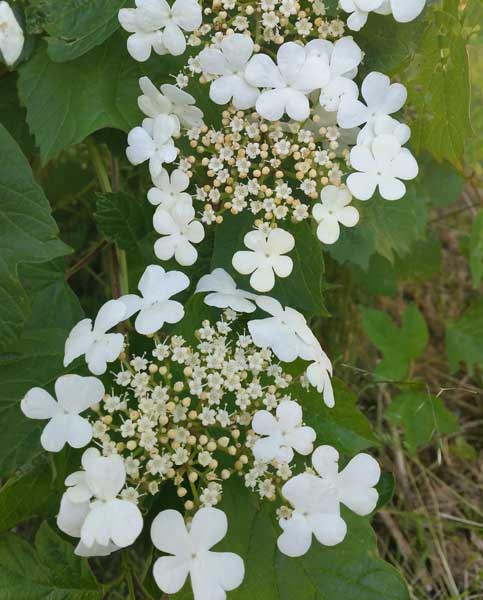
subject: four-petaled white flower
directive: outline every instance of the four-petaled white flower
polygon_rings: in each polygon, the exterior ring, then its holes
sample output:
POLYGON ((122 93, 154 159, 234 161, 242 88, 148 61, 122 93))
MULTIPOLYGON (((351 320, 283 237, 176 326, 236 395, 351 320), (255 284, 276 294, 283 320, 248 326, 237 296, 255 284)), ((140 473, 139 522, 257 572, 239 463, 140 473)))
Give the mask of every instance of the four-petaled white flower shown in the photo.
POLYGON ((170 555, 158 558, 153 567, 153 576, 160 589, 167 594, 175 594, 181 590, 188 576, 190 576, 194 600, 226 600, 226 591, 234 590, 242 583, 244 576, 244 562, 237 554, 222 552, 214 552, 210 550, 225 537, 228 527, 226 515, 219 509, 207 507, 199 510, 195 515, 188 530, 181 514, 174 510, 165 510, 154 519, 151 530, 151 537, 154 544, 159 550, 170 555))
POLYGON ((189 185, 190 179, 181 169, 176 169, 170 174, 163 168, 161 173, 153 179, 154 187, 149 190, 148 195, 148 199, 151 204, 155 206, 161 205, 165 209, 169 211, 177 204, 186 204, 192 207, 192 199, 189 193, 185 192, 189 185))
POLYGON ((256 441, 253 447, 253 453, 256 460, 268 463, 274 461, 290 463, 294 456, 294 450, 301 455, 308 456, 313 450, 313 443, 317 437, 313 428, 302 425, 302 407, 296 402, 287 400, 280 403, 276 410, 276 417, 267 410, 258 411, 253 418, 252 427, 256 434, 264 436, 256 441))
POLYGON ((154 229, 164 237, 157 240, 154 245, 154 251, 157 257, 161 260, 169 260, 174 256, 175 260, 182 266, 188 266, 192 265, 196 262, 198 255, 197 251, 193 245, 201 242, 205 236, 203 225, 199 221, 195 220, 195 211, 193 207, 186 203, 175 204, 169 211, 162 206, 158 207, 153 218, 154 229))
POLYGON ((342 97, 348 95, 357 99, 359 91, 357 85, 352 79, 356 76, 358 67, 362 60, 362 52, 360 48, 351 37, 343 37, 334 44, 326 40, 319 39, 313 40, 307 44, 306 51, 308 55, 326 56, 329 63, 330 79, 328 83, 321 89, 320 100, 321 106, 330 112, 337 111, 342 97))
POLYGON ((6 1, 2 0, 0 3, 0 54, 7 65, 11 66, 18 60, 22 52, 24 44, 24 33, 16 18, 15 14, 10 6, 6 1))
POLYGON ((278 228, 272 230, 267 234, 260 230, 251 231, 244 236, 244 244, 250 251, 237 251, 231 260, 234 267, 239 273, 246 275, 251 274, 250 283, 251 287, 260 292, 270 291, 275 286, 275 275, 282 278, 288 277, 293 269, 293 262, 291 258, 284 255, 293 250, 295 243, 294 237, 287 231, 278 228))
POLYGON ((196 30, 202 23, 201 7, 196 0, 176 0, 171 8, 165 0, 135 0, 136 8, 120 9, 119 14, 119 20, 123 28, 130 33, 127 46, 130 54, 135 60, 143 62, 149 59, 152 50, 161 55, 168 53, 176 56, 183 54, 186 49, 186 40, 183 31, 188 32, 196 30))
POLYGON ((119 300, 126 308, 127 318, 139 311, 135 324, 136 331, 144 335, 150 335, 161 329, 165 322, 172 324, 180 321, 184 315, 184 308, 182 304, 169 298, 189 287, 189 279, 185 274, 178 271, 166 272, 160 265, 150 265, 146 269, 138 284, 138 288, 143 297, 132 294, 122 296, 119 300))
POLYGON ((131 502, 117 498, 126 482, 126 473, 123 460, 118 454, 103 458, 97 449, 91 448, 83 454, 82 463, 84 470, 71 474, 66 480, 66 485, 78 488, 83 491, 77 495, 67 492, 63 496, 57 522, 59 529, 74 537, 80 537, 81 541, 75 552, 83 556, 106 555, 117 549, 132 545, 141 532, 144 523, 139 508, 131 502))
POLYGON ((93 324, 91 319, 83 319, 71 331, 65 343, 64 366, 66 367, 77 358, 84 355, 89 369, 94 375, 101 375, 106 371, 107 363, 115 361, 124 348, 124 336, 119 333, 106 333, 126 318, 126 309, 124 304, 118 300, 110 300, 102 306, 93 324))
POLYGON ((266 296, 256 298, 257 305, 272 316, 267 318, 248 321, 248 329, 256 346, 263 348, 270 348, 279 359, 284 362, 292 362, 298 358, 306 360, 315 360, 317 355, 316 338, 308 326, 305 318, 301 313, 290 307, 284 308, 277 299, 266 296))
POLYGON ((203 123, 203 112, 195 104, 196 100, 192 95, 171 84, 162 84, 159 89, 154 85, 148 77, 144 76, 138 81, 143 94, 138 97, 138 104, 141 111, 148 117, 153 119, 162 114, 169 116, 174 122, 175 125, 174 130, 179 130, 181 125, 186 128, 201 127, 203 123))
POLYGON ((381 196, 388 200, 397 200, 403 197, 406 192, 406 186, 401 180, 411 180, 417 177, 419 170, 417 162, 409 150, 401 147, 399 140, 391 135, 380 135, 374 139, 370 147, 356 145, 351 151, 350 158, 352 167, 361 172, 350 174, 347 180, 347 186, 352 194, 359 200, 367 200, 372 197, 377 187, 381 196))
POLYGON ((252 86, 269 89, 261 93, 256 102, 256 110, 263 117, 271 121, 278 121, 285 113, 291 118, 298 121, 304 121, 309 117, 310 107, 307 94, 315 90, 323 88, 328 82, 330 78, 330 72, 327 57, 314 54, 308 55, 303 47, 293 42, 288 42, 279 47, 277 54, 277 64, 266 54, 257 54, 250 59, 245 71, 245 78, 252 86))
POLYGON ((129 132, 128 137, 128 146, 126 150, 126 154, 129 161, 134 165, 140 165, 149 159, 149 167, 150 173, 153 178, 158 177, 161 173, 163 164, 168 163, 172 163, 177 157, 178 151, 171 136, 179 134, 179 129, 177 125, 169 115, 162 114, 153 119, 145 119, 142 127, 136 127, 129 132))
POLYGON ((103 384, 99 379, 92 377, 83 377, 76 375, 66 375, 57 379, 55 386, 56 401, 49 393, 42 389, 37 387, 30 390, 21 401, 21 410, 30 419, 49 420, 41 435, 41 443, 44 449, 50 452, 60 452, 66 443, 74 448, 81 448, 87 445, 92 439, 92 427, 88 420, 80 416, 81 413, 101 401, 105 391, 103 384))
POLYGON ((199 58, 204 74, 220 76, 210 85, 210 98, 217 104, 224 105, 233 99, 233 105, 238 109, 244 110, 254 106, 259 95, 259 89, 248 83, 245 77, 245 68, 253 52, 254 44, 250 37, 242 34, 235 34, 224 37, 220 45, 220 49, 214 48, 207 48, 200 53, 199 58))
POLYGON ((377 72, 371 72, 364 80, 361 87, 361 91, 366 105, 353 96, 344 96, 341 100, 337 116, 339 125, 343 128, 347 129, 366 124, 358 136, 358 144, 363 143, 366 136, 371 136, 371 124, 380 117, 398 112, 403 106, 407 98, 407 90, 405 86, 399 83, 391 84, 389 77, 377 72))
POLYGON ((221 308, 230 308, 239 313, 251 313, 256 310, 256 306, 253 301, 257 298, 254 294, 237 288, 236 284, 232 277, 223 269, 217 268, 210 274, 203 276, 199 281, 195 293, 209 292, 204 299, 206 305, 221 308))
POLYGON ((329 185, 323 188, 320 195, 321 203, 315 204, 313 208, 313 217, 318 222, 317 236, 322 243, 327 244, 333 244, 339 239, 340 233, 340 227, 339 223, 347 227, 353 227, 359 222, 359 214, 356 208, 349 205, 352 199, 352 197, 347 188, 329 185))

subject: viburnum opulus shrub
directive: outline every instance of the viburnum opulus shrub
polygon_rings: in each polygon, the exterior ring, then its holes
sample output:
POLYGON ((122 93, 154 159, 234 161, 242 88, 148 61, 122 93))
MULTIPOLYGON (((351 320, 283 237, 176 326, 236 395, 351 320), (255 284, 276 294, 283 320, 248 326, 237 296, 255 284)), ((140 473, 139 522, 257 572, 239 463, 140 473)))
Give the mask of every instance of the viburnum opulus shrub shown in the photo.
MULTIPOLYGON (((323 293, 338 282, 325 276, 324 257, 365 268, 376 253, 390 259, 406 253, 414 241, 425 237, 427 189, 448 170, 428 156, 460 165, 464 137, 468 131, 468 79, 464 45, 464 19, 457 2, 429 3, 422 0, 209 0, 135 0, 33 0, 29 2, 0 2, 0 50, 7 67, 0 75, 0 185, 2 400, 1 475, 9 480, 0 491, 0 525, 4 531, 34 516, 56 518, 38 528, 35 548, 11 534, 0 541, 0 597, 39 598, 62 593, 67 598, 103 598, 125 580, 130 597, 165 597, 221 600, 225 598, 403 600, 410 596, 397 571, 379 559, 368 518, 390 498, 389 481, 370 451, 379 443, 341 378, 344 374, 326 353, 310 325, 328 316, 323 293), (71 251, 61 240, 47 200, 30 169, 60 161, 62 177, 49 182, 50 194, 71 184, 74 198, 86 186, 68 175, 77 151, 84 171, 94 169, 101 191, 87 208, 102 235, 81 261, 83 267, 103 247, 112 250, 101 269, 111 274, 111 282, 96 274, 105 296, 99 304, 84 297, 85 316, 63 273, 62 258, 71 251), (105 557, 97 574, 122 573, 100 584, 79 557, 105 557), (438 51, 437 35, 449 52, 438 51)), ((85 223, 71 215, 79 240, 85 223)))

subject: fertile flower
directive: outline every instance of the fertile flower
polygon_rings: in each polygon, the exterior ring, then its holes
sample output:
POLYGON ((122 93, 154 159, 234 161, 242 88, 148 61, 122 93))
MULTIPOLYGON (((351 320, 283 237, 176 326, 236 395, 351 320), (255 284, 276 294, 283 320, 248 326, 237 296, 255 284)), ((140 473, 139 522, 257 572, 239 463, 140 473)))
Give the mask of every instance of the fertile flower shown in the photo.
POLYGON ((309 455, 313 450, 313 443, 317 437, 313 428, 302 425, 302 407, 294 401, 287 400, 279 404, 276 411, 276 417, 266 410, 258 411, 253 418, 252 427, 256 434, 263 436, 267 436, 257 440, 253 448, 253 453, 256 460, 268 463, 274 461, 291 463, 295 451, 302 455, 309 455))
POLYGON ((92 377, 83 377, 76 375, 66 375, 57 379, 55 386, 56 401, 49 393, 42 389, 37 387, 30 390, 21 401, 21 410, 28 418, 41 420, 48 419, 49 421, 41 434, 41 443, 44 449, 51 452, 60 452, 66 443, 74 448, 81 448, 87 445, 92 439, 92 427, 88 420, 80 416, 81 413, 101 401, 105 391, 102 383, 99 379, 92 377))
POLYGON ((325 186, 320 193, 321 203, 315 204, 313 208, 313 217, 318 222, 317 236, 322 243, 327 244, 332 244, 336 242, 340 235, 340 227, 339 223, 347 227, 353 227, 359 222, 359 214, 356 208, 349 205, 352 199, 351 195, 346 187, 325 186))
POLYGON ((156 206, 160 205, 169 212, 175 204, 183 204, 192 205, 191 195, 185 192, 189 185, 190 181, 188 177, 182 170, 178 169, 172 171, 171 175, 163 168, 161 173, 153 179, 154 187, 149 190, 148 195, 148 199, 151 204, 156 206))
POLYGON ((107 363, 116 360, 124 347, 124 336, 119 333, 105 333, 126 318, 126 309, 124 304, 118 300, 111 300, 104 304, 100 309, 93 325, 91 319, 83 319, 71 331, 65 343, 64 366, 66 367, 74 360, 84 354, 89 370, 96 375, 101 375, 106 371, 107 363))
POLYGON ((256 310, 256 306, 253 301, 257 298, 254 294, 237 288, 236 284, 232 277, 223 269, 217 268, 211 274, 203 276, 199 281, 195 293, 210 292, 205 298, 204 301, 206 305, 221 308, 230 308, 239 313, 251 313, 256 310))
POLYGON ((357 73, 357 69, 362 60, 362 52, 359 46, 353 41, 352 37, 343 37, 334 44, 326 40, 316 39, 308 43, 306 47, 306 51, 308 55, 314 54, 320 56, 325 56, 329 62, 330 80, 321 90, 320 101, 321 106, 330 112, 337 111, 341 100, 344 95, 349 95, 354 98, 358 97, 358 87, 352 80, 357 73))
POLYGON ((118 455, 104 457, 95 449, 91 448, 84 453, 82 463, 85 471, 75 473, 65 483, 81 480, 90 495, 88 499, 84 500, 74 501, 71 495, 64 494, 57 522, 60 529, 71 535, 78 535, 74 532, 80 528, 79 535, 84 548, 91 551, 99 546, 104 547, 106 552, 114 545, 119 549, 133 544, 143 528, 143 521, 139 508, 131 502, 117 498, 126 481, 126 473, 123 459, 118 455))
POLYGON ((169 211, 160 205, 156 211, 153 220, 154 227, 157 232, 166 237, 156 240, 154 247, 154 251, 157 257, 161 260, 169 260, 174 256, 175 260, 182 266, 188 266, 192 265, 196 262, 198 255, 197 251, 193 245, 199 243, 204 239, 205 235, 204 229, 201 223, 195 219, 195 211, 193 207, 186 203, 181 203, 173 206, 169 211))
POLYGON ((176 158, 178 152, 171 137, 178 134, 179 130, 176 124, 169 115, 162 114, 153 119, 145 119, 142 127, 135 127, 128 135, 128 146, 126 150, 126 154, 129 161, 134 165, 138 165, 149 160, 149 167, 152 178, 159 177, 164 163, 172 163, 176 158))
POLYGON ((284 554, 291 557, 300 557, 307 553, 310 548, 313 534, 322 545, 333 546, 343 541, 347 532, 347 527, 344 521, 340 516, 340 510, 337 492, 329 482, 309 473, 303 473, 292 478, 282 487, 282 494, 294 508, 289 519, 281 518, 279 523, 283 531, 277 542, 279 550, 284 554))
POLYGON ((328 482, 337 493, 337 501, 343 504, 360 516, 367 516, 375 509, 379 496, 375 487, 380 479, 381 471, 377 461, 368 454, 362 453, 355 456, 339 474, 339 454, 336 449, 330 446, 319 446, 312 455, 312 464, 324 482, 328 482))
POLYGON ((359 101, 357 97, 345 96, 341 101, 338 112, 338 123, 343 128, 348 129, 367 123, 359 135, 358 143, 363 143, 365 135, 370 135, 370 125, 379 117, 392 114, 400 110, 406 101, 407 97, 407 89, 401 84, 397 83, 391 84, 388 76, 377 72, 371 72, 364 80, 361 87, 361 91, 366 104, 359 101))
POLYGON ((195 106, 195 98, 190 94, 171 84, 162 84, 158 90, 147 76, 140 78, 139 83, 141 89, 143 93, 138 99, 138 104, 141 111, 148 117, 153 119, 162 114, 168 115, 173 119, 179 131, 180 124, 187 128, 197 127, 201 127, 203 123, 203 112, 195 106))
POLYGON ((220 76, 210 85, 210 98, 216 103, 222 105, 233 99, 233 105, 238 109, 244 110, 254 106, 260 91, 245 80, 245 68, 253 52, 254 43, 250 37, 242 34, 235 34, 224 37, 220 45, 220 49, 208 48, 202 51, 199 56, 200 63, 204 74, 220 76))
POLYGON ((282 362, 291 362, 300 357, 305 360, 315 360, 317 340, 308 326, 305 318, 301 313, 290 307, 284 308, 276 299, 265 296, 257 297, 257 305, 272 316, 268 318, 249 321, 248 328, 254 343, 261 348, 270 348, 282 362))
POLYGON ((189 286, 189 279, 185 274, 178 271, 167 272, 159 265, 150 265, 146 269, 138 284, 138 288, 143 297, 131 294, 123 296, 118 300, 126 306, 126 319, 139 311, 135 324, 136 331, 144 335, 150 335, 161 329, 165 322, 173 324, 178 322, 184 317, 184 310, 183 305, 176 301, 169 299, 174 295, 179 293, 189 286))
POLYGON ((367 200, 372 197, 378 185, 380 194, 386 200, 396 200, 402 198, 406 192, 406 186, 401 180, 411 180, 417 176, 419 170, 417 162, 409 150, 402 148, 397 138, 391 135, 380 135, 374 139, 370 147, 356 145, 351 151, 350 159, 352 167, 361 173, 352 173, 347 180, 347 186, 352 194, 359 200, 367 200))
POLYGON ((303 47, 293 42, 289 42, 281 45, 277 53, 277 64, 266 54, 258 54, 252 57, 246 68, 245 77, 250 84, 256 87, 270 89, 261 93, 256 102, 256 110, 263 117, 271 121, 277 121, 286 113, 292 120, 303 121, 309 117, 310 107, 307 94, 323 87, 328 83, 330 76, 327 56, 308 55, 303 47))
POLYGON ((137 9, 120 9, 119 14, 119 20, 123 28, 133 34, 128 39, 128 51, 134 59, 143 62, 150 57, 152 48, 157 53, 162 55, 168 53, 175 55, 183 54, 186 48, 186 42, 183 30, 189 32, 193 31, 201 25, 202 18, 200 5, 194 0, 176 0, 172 7, 164 0, 135 0, 137 9))
POLYGON ((268 292, 275 286, 275 276, 286 278, 291 274, 293 267, 293 262, 291 258, 284 255, 293 250, 295 243, 294 237, 288 232, 279 228, 270 230, 267 234, 260 230, 251 231, 244 236, 244 244, 251 251, 237 251, 233 257, 232 264, 239 273, 246 275, 251 273, 250 286, 260 292, 268 292))
POLYGON ((3 57, 3 59, 8 66, 13 65, 19 58, 22 52, 24 44, 24 36, 23 31, 18 22, 13 11, 8 3, 2 0, 0 3, 0 53, 3 57))
POLYGON ((219 509, 207 507, 197 511, 188 530, 185 524, 182 515, 175 510, 165 510, 158 515, 153 522, 151 530, 151 537, 154 544, 160 551, 171 555, 158 558, 153 567, 154 579, 161 590, 167 594, 174 594, 180 591, 189 575, 195 600, 226 600, 226 591, 234 590, 242 583, 244 576, 244 562, 237 554, 222 552, 212 552, 211 548, 225 537, 228 527, 226 515, 219 509))

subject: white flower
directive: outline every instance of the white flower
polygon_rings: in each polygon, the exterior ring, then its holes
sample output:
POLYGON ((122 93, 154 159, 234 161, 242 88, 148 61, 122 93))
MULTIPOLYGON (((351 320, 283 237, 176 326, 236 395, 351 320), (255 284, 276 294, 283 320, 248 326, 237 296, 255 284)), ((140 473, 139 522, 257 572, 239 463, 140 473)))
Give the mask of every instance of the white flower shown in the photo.
POLYGON ((219 76, 210 86, 210 98, 216 103, 222 105, 233 99, 234 106, 238 109, 244 110, 254 106, 259 94, 258 88, 251 85, 245 80, 245 68, 253 52, 254 43, 250 37, 242 34, 234 34, 224 37, 220 45, 220 49, 208 48, 202 51, 199 56, 200 63, 204 73, 219 76))
POLYGON ((253 302, 256 298, 255 294, 238 289, 234 280, 224 269, 219 268, 214 270, 211 274, 203 276, 198 283, 195 293, 210 292, 204 299, 205 304, 219 308, 230 308, 239 313, 251 313, 256 310, 256 306, 253 302))
POLYGON ((244 561, 236 554, 224 552, 212 552, 211 548, 224 538, 228 528, 226 515, 219 509, 208 507, 201 509, 196 513, 188 530, 180 513, 173 510, 165 510, 158 515, 153 522, 151 530, 151 537, 154 544, 159 550, 170 555, 158 558, 153 567, 153 576, 160 589, 165 593, 171 595, 180 591, 189 575, 195 600, 226 600, 226 592, 236 589, 244 579, 244 561))
POLYGON ((164 168, 161 173, 153 179, 154 187, 149 190, 148 195, 148 199, 151 204, 155 206, 160 205, 169 212, 174 205, 183 203, 192 206, 192 199, 189 193, 185 192, 189 185, 190 181, 188 176, 180 169, 175 169, 170 176, 164 168))
POLYGON ((179 302, 169 299, 189 286, 189 279, 185 274, 178 271, 167 272, 159 265, 150 265, 146 269, 138 284, 138 288, 143 297, 132 294, 123 296, 118 300, 125 305, 127 318, 139 311, 135 324, 136 331, 144 335, 150 335, 162 328, 165 322, 173 324, 178 322, 184 317, 184 308, 179 302))
POLYGON ((362 60, 362 52, 359 46, 353 41, 352 37, 343 37, 334 44, 326 40, 317 39, 308 43, 306 47, 306 51, 308 55, 326 56, 329 62, 330 78, 329 82, 322 88, 320 98, 320 105, 328 111, 335 111, 338 109, 341 99, 345 94, 357 99, 359 91, 357 85, 352 80, 357 73, 357 69, 362 60))
POLYGON ((116 360, 124 347, 124 336, 119 333, 105 333, 126 318, 126 309, 123 303, 118 300, 111 300, 104 304, 100 309, 93 325, 91 319, 85 319, 81 321, 72 329, 65 343, 64 366, 66 367, 74 360, 84 354, 89 370, 96 375, 101 375, 106 371, 107 363, 116 360))
POLYGON ((418 175, 419 170, 417 162, 409 150, 402 148, 397 138, 391 135, 380 135, 374 139, 370 147, 356 145, 351 151, 350 158, 352 167, 361 173, 352 173, 347 180, 347 186, 352 194, 359 200, 367 200, 372 197, 377 187, 381 196, 388 200, 396 200, 402 198, 406 192, 406 186, 401 180, 412 180, 418 175))
POLYGON ((275 286, 275 275, 284 278, 289 276, 293 269, 293 262, 291 258, 284 255, 293 250, 295 243, 294 237, 284 230, 279 228, 270 230, 268 234, 260 230, 251 231, 244 236, 244 244, 251 251, 237 251, 232 260, 233 267, 240 273, 246 275, 251 273, 250 286, 260 292, 268 292, 275 286))
POLYGON ((3 57, 3 59, 8 66, 13 65, 19 58, 22 52, 24 44, 24 36, 23 31, 19 24, 11 7, 6 1, 0 1, 0 53, 3 57))
POLYGON ((195 98, 190 94, 171 84, 162 84, 158 90, 148 77, 144 76, 138 81, 143 94, 138 97, 138 104, 141 111, 148 117, 153 119, 162 114, 169 116, 177 126, 178 131, 181 125, 189 129, 195 127, 201 127, 203 124, 203 112, 195 106, 195 98))
POLYGON ((138 507, 129 501, 117 498, 126 482, 126 473, 123 460, 118 454, 103 458, 97 449, 90 448, 83 454, 82 463, 85 470, 74 473, 66 479, 66 486, 80 486, 84 493, 77 498, 67 492, 63 496, 57 522, 60 529, 70 535, 81 538, 82 545, 80 549, 84 555, 92 555, 99 547, 104 547, 104 553, 131 545, 140 534, 143 526, 143 520, 138 507))
POLYGON ((322 545, 333 546, 343 541, 347 532, 347 527, 344 521, 340 516, 340 510, 337 492, 329 482, 309 473, 304 473, 294 477, 284 484, 282 491, 283 496, 289 501, 293 508, 290 518, 280 518, 279 523, 283 531, 277 542, 279 550, 284 554, 290 557, 300 557, 307 553, 310 548, 313 534, 322 545))
POLYGON ((330 75, 327 56, 307 55, 303 47, 293 42, 289 42, 281 45, 277 53, 277 64, 268 56, 264 54, 258 54, 252 57, 246 68, 245 75, 246 80, 253 86, 270 89, 261 93, 256 102, 256 110, 263 117, 271 121, 279 120, 285 113, 291 118, 298 121, 303 121, 309 117, 310 107, 307 94, 323 87, 328 83, 330 75))
POLYGON ((256 460, 268 463, 274 461, 290 463, 294 455, 294 450, 302 455, 309 455, 313 450, 313 443, 317 437, 313 428, 302 425, 302 409, 299 404, 291 400, 287 400, 280 403, 276 410, 276 417, 266 410, 261 410, 256 413, 252 422, 252 428, 258 435, 267 436, 257 440, 253 448, 253 453, 256 460))
POLYGON ((202 21, 201 7, 196 0, 176 0, 171 8, 165 0, 135 0, 136 8, 132 9, 120 9, 119 14, 119 21, 124 29, 133 34, 128 39, 128 51, 134 59, 143 62, 150 57, 152 49, 160 55, 168 53, 176 56, 183 54, 186 49, 186 41, 183 31, 190 32, 198 28, 202 21))
POLYGON ((270 348, 282 362, 292 362, 299 357, 305 360, 315 360, 317 340, 308 326, 305 318, 301 313, 290 307, 285 308, 274 298, 264 296, 256 298, 257 305, 272 316, 268 318, 249 321, 248 328, 255 345, 262 348, 270 348))
POLYGON ((41 443, 44 449, 50 452, 60 452, 66 443, 74 448, 81 448, 87 445, 92 439, 92 427, 88 420, 80 416, 82 412, 100 402, 105 392, 103 384, 99 379, 92 377, 83 377, 76 375, 66 375, 57 379, 55 386, 56 401, 51 395, 42 389, 37 387, 30 390, 21 401, 21 410, 28 418, 41 420, 48 419, 49 421, 41 434, 41 443))
POLYGON ((340 188, 330 185, 323 188, 320 195, 321 203, 315 204, 313 208, 313 217, 318 222, 317 236, 322 243, 327 244, 332 244, 336 242, 340 235, 340 227, 339 223, 347 227, 353 227, 359 222, 359 214, 356 208, 349 205, 352 199, 351 195, 345 186, 340 188))
POLYGON ((366 516, 375 510, 378 501, 379 495, 375 487, 379 481, 381 474, 380 468, 376 460, 366 453, 360 453, 353 458, 339 474, 339 454, 336 449, 330 446, 319 446, 312 455, 312 465, 324 482, 328 482, 337 493, 337 502, 341 503, 360 516, 366 516))
POLYGON ((325 403, 327 407, 332 408, 335 406, 335 399, 331 381, 332 369, 332 365, 326 354, 320 349, 321 351, 315 362, 312 363, 307 369, 306 376, 310 384, 317 389, 318 392, 323 394, 324 403, 325 403))
POLYGON ((407 90, 404 85, 397 83, 391 84, 389 77, 381 73, 371 72, 364 80, 361 87, 361 91, 366 104, 359 101, 357 97, 345 96, 341 100, 337 116, 340 127, 347 129, 359 126, 365 123, 367 124, 359 134, 358 143, 362 143, 365 136, 371 133, 371 124, 379 117, 396 113, 402 108, 407 98, 407 90))
POLYGON ((369 12, 380 12, 379 10, 384 1, 385 0, 339 0, 339 5, 342 10, 351 14, 347 21, 347 24, 350 29, 354 31, 359 31, 367 22, 369 12))
POLYGON ((169 115, 162 114, 153 119, 145 119, 143 123, 143 127, 136 127, 129 132, 128 137, 128 146, 126 150, 126 154, 129 161, 134 165, 138 165, 149 160, 149 165, 150 173, 153 178, 158 177, 161 173, 163 164, 167 163, 171 163, 176 159, 178 152, 171 137, 179 133, 176 123, 171 119, 169 115))
POLYGON ((166 236, 155 241, 154 250, 157 257, 161 260, 169 260, 174 256, 175 260, 182 266, 188 266, 192 265, 196 262, 198 255, 197 251, 193 245, 201 242, 205 236, 203 225, 199 221, 195 220, 195 211, 193 207, 186 203, 181 203, 173 206, 169 211, 160 205, 156 211, 153 220, 154 229, 160 234, 166 236))

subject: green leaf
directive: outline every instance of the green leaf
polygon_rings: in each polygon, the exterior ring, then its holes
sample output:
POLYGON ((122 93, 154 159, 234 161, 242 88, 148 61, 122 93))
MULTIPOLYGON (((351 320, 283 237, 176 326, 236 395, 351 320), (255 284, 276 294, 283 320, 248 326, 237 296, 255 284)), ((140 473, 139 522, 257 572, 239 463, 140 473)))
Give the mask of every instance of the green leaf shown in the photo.
POLYGON ((409 102, 416 114, 412 127, 412 142, 417 153, 427 149, 437 160, 446 159, 459 168, 463 157, 465 140, 472 132, 469 116, 470 94, 468 58, 463 28, 458 16, 457 5, 453 0, 445 0, 442 8, 436 5, 428 20, 429 24, 422 38, 412 69, 414 76, 408 83, 409 95, 409 102))
POLYGON ((91 0, 87 2, 83 0, 71 0, 67 2, 63 0, 34 0, 29 10, 35 10, 43 28, 47 32, 48 54, 53 61, 63 62, 75 59, 102 43, 120 27, 118 16, 119 9, 126 5, 127 0, 91 0))
POLYGON ((436 161, 429 153, 425 153, 420 157, 418 156, 420 171, 417 181, 417 187, 419 194, 428 200, 428 204, 435 206, 446 206, 458 200, 463 191, 465 184, 465 180, 463 176, 456 171, 452 165, 445 161, 441 162, 436 161))
POLYGON ((0 536, 0 599, 39 600, 43 599, 56 600, 101 600, 103 596, 101 587, 92 574, 86 561, 74 555, 72 546, 52 531, 47 524, 42 524, 36 539, 36 549, 18 536, 8 533, 0 536))
POLYGON ((424 391, 412 390, 403 393, 394 398, 385 412, 385 416, 390 422, 403 428, 405 435, 405 444, 410 454, 415 454, 419 448, 427 444, 436 436, 453 433, 459 430, 457 418, 446 409, 441 399, 424 391))
POLYGON ((476 290, 480 285, 483 278, 483 211, 480 211, 474 220, 472 226, 470 241, 470 265, 473 283, 473 286, 476 290))
POLYGON ((44 263, 69 252, 69 248, 58 239, 58 228, 51 214, 50 207, 47 199, 34 179, 30 166, 17 144, 4 127, 0 125, 0 247, 1 251, 0 266, 0 350, 4 349, 9 343, 15 340, 28 317, 29 309, 29 299, 19 280, 18 265, 24 263, 44 263))
POLYGON ((409 305, 404 312, 400 329, 385 312, 369 308, 361 308, 362 324, 367 335, 372 342, 383 354, 383 358, 374 372, 381 378, 397 381, 401 381, 407 378, 412 361, 416 360, 423 352, 428 342, 428 332, 425 320, 415 305, 409 305))
POLYGON ((13 72, 0 77, 0 122, 20 146, 24 154, 28 155, 32 154, 34 147, 34 141, 29 131, 26 121, 26 112, 19 102, 17 90, 17 74, 13 72))
POLYGON ((446 350, 452 372, 458 371, 459 363, 465 363, 471 372, 474 366, 483 367, 483 299, 479 299, 468 308, 458 320, 448 324, 446 331, 446 350))

